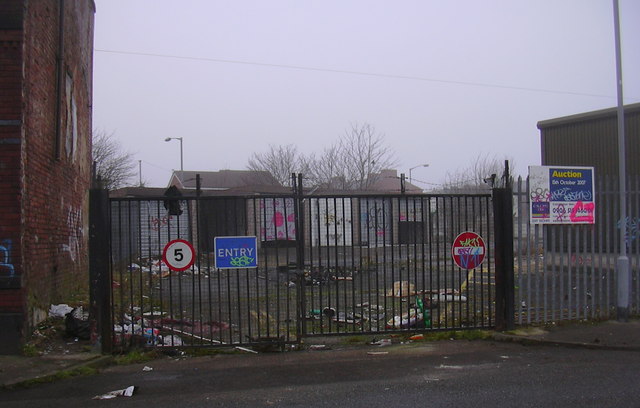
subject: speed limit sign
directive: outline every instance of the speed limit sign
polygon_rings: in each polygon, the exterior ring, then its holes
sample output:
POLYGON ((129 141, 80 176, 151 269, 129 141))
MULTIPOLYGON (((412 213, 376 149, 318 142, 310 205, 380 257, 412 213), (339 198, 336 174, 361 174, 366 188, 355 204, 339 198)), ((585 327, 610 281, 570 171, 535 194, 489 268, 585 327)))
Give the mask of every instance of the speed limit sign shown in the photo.
POLYGON ((163 260, 170 269, 176 271, 183 271, 189 268, 193 265, 195 257, 195 252, 191 243, 185 240, 179 239, 175 239, 166 244, 163 251, 163 260))

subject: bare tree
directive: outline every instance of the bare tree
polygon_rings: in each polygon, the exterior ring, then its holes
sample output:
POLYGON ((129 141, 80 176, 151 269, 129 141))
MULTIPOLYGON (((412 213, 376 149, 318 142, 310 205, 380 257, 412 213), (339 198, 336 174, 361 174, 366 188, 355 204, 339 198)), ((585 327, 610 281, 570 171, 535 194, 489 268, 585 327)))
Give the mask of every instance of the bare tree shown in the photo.
POLYGON ((378 174, 382 170, 396 165, 392 151, 384 145, 384 136, 377 133, 372 125, 365 124, 361 126, 353 125, 338 142, 324 149, 320 156, 311 155, 307 156, 298 153, 297 149, 294 145, 278 146, 270 146, 270 150, 265 153, 254 153, 249 160, 248 168, 252 170, 268 170, 282 185, 289 185, 292 172, 302 173, 311 185, 337 189, 366 189, 374 183, 378 174))
POLYGON ((384 135, 376 132, 374 127, 366 123, 360 126, 356 124, 352 125, 350 130, 346 132, 339 145, 341 161, 344 166, 343 173, 346 179, 350 181, 350 187, 353 189, 366 189, 376 182, 376 176, 381 170, 394 167, 397 163, 393 156, 393 152, 384 143, 384 135))
POLYGON ((322 186, 326 188, 343 189, 348 189, 347 180, 345 174, 345 168, 340 151, 339 145, 333 145, 328 148, 324 148, 323 154, 316 158, 314 154, 307 158, 306 167, 305 177, 310 181, 312 185, 318 186, 322 186))
POLYGON ((465 168, 459 169, 452 173, 447 173, 442 190, 450 192, 480 192, 485 191, 493 187, 504 185, 503 175, 504 173, 504 160, 499 159, 495 156, 489 156, 489 154, 481 154, 465 168))
POLYGON ((125 151, 117 140, 113 137, 113 133, 107 133, 103 130, 94 130, 92 138, 92 159, 96 167, 96 176, 101 179, 105 188, 110 189, 116 189, 129 184, 129 182, 136 174, 135 170, 136 164, 132 153, 125 151))
POLYGON ((278 146, 270 145, 267 153, 253 153, 248 162, 248 169, 256 171, 267 171, 271 173, 277 181, 283 185, 287 186, 291 186, 291 175, 295 172, 304 172, 305 168, 306 160, 298 153, 297 149, 293 144, 282 146, 278 146))

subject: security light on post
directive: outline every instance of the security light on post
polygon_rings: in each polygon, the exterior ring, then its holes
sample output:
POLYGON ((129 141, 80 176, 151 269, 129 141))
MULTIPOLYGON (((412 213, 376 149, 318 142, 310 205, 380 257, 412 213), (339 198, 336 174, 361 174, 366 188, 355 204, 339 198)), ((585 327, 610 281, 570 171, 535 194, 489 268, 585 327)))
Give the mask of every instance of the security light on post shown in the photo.
POLYGON ((168 138, 164 138, 165 142, 168 142, 172 140, 179 140, 180 142, 180 169, 181 173, 180 174, 180 180, 182 185, 183 170, 184 172, 183 163, 183 138, 181 137, 166 137, 168 138))
POLYGON ((421 164, 410 168, 409 171, 409 182, 411 185, 412 181, 412 170, 421 167, 429 167, 429 164, 421 164))

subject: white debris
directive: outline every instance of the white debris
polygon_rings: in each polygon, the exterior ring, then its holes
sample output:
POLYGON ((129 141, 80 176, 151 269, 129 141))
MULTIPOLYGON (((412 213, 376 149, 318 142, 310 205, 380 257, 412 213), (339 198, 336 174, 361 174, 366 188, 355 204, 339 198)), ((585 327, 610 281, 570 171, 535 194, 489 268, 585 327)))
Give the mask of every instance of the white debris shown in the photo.
POLYGON ((51 305, 49 311, 49 317, 54 317, 63 318, 69 313, 73 310, 73 308, 66 304, 61 304, 57 305, 51 305))
POLYGON ((134 394, 135 386, 130 386, 124 389, 112 391, 105 394, 99 395, 92 398, 94 399, 112 399, 118 397, 130 397, 134 394))

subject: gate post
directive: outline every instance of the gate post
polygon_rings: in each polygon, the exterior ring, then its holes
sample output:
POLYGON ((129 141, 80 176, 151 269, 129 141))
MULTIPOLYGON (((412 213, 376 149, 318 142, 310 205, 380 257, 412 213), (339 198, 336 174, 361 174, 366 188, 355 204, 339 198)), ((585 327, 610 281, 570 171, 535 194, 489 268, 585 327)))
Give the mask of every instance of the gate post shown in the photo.
POLYGON ((101 352, 109 354, 112 350, 112 329, 110 300, 111 296, 110 261, 110 235, 108 190, 101 188, 92 187, 89 193, 89 258, 91 331, 92 339, 100 343, 101 352))
POLYGON ((495 312, 496 329, 503 331, 513 329, 515 324, 514 295, 514 275, 513 242, 514 237, 513 222, 513 194, 508 172, 508 166, 505 170, 505 187, 492 189, 494 219, 495 265, 495 285, 496 289, 495 312))
POLYGON ((300 342, 302 337, 306 334, 305 312, 306 302, 306 294, 304 268, 305 261, 304 259, 305 255, 304 234, 304 218, 303 214, 304 210, 303 197, 303 178, 301 172, 296 176, 293 172, 292 177, 294 200, 295 225, 296 231, 295 235, 296 243, 296 271, 297 277, 296 282, 298 298, 297 305, 298 310, 297 317, 297 341, 300 342))

